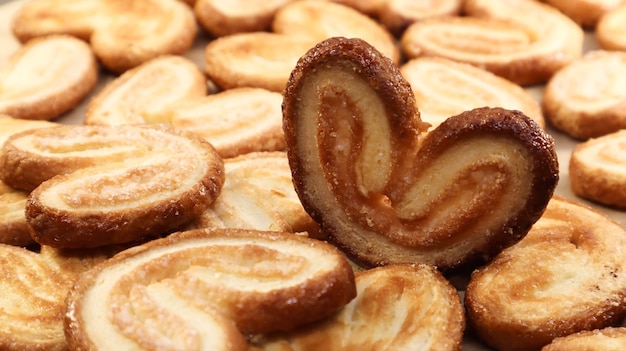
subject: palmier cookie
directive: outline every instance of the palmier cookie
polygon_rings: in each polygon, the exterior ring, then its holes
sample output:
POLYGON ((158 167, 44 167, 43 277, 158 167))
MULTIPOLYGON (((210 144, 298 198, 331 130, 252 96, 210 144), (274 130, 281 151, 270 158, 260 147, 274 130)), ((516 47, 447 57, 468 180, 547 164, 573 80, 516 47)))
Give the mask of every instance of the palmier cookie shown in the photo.
POLYGON ((622 130, 578 144, 572 151, 569 164, 569 172, 571 188, 575 195, 606 205, 626 209, 626 130, 622 130))
POLYGON ((312 40, 296 36, 266 32, 252 32, 223 36, 209 42, 205 49, 204 66, 207 76, 219 87, 224 90, 240 87, 255 87, 281 93, 284 89, 290 73, 300 57, 311 47, 316 43, 312 40))
POLYGON ((286 4, 295 0, 272 0, 260 2, 255 0, 245 0, 239 1, 235 4, 218 0, 196 0, 194 7, 194 13, 199 24, 212 35, 218 37, 237 33, 246 32, 268 31, 271 27, 271 23, 277 10, 286 4))
POLYGON ((87 0, 78 2, 62 0, 31 1, 24 5, 16 15, 12 24, 12 32, 20 41, 25 42, 33 38, 61 33, 71 35, 88 41, 95 55, 104 66, 114 72, 122 72, 156 57, 167 54, 181 54, 187 51, 192 45, 197 33, 197 25, 192 9, 181 1, 173 0, 146 0, 138 2, 122 0, 87 0))
POLYGON ((542 127, 546 127, 541 107, 535 98, 518 85, 484 70, 465 63, 460 63, 440 57, 420 57, 411 60, 401 66, 400 70, 403 76, 411 85, 422 120, 430 124, 433 129, 449 117, 465 111, 484 106, 501 107, 513 110, 520 110, 542 127))
POLYGON ((467 0, 465 4, 465 12, 470 16, 436 18, 420 21, 407 28, 401 39, 401 47, 408 58, 423 56, 440 56, 480 67, 520 85, 527 85, 546 82, 556 71, 582 55, 583 31, 577 24, 554 8, 537 1, 517 0, 503 2, 499 0, 467 0))
POLYGON ((114 252, 94 251, 61 251, 43 246, 40 252, 35 252, 19 247, 0 244, 0 277, 0 288, 2 292, 0 299, 0 349, 7 351, 39 350, 46 351, 62 351, 67 349, 64 331, 65 300, 78 275, 108 258, 114 252))
POLYGON ((626 4, 623 3, 604 14, 600 19, 595 29, 595 36, 601 48, 608 50, 626 50, 626 39, 624 35, 626 32, 626 4))
POLYGON ((463 0, 440 0, 434 2, 430 0, 389 0, 383 2, 382 6, 377 10, 376 16, 382 24, 390 30, 395 36, 400 36, 409 25, 424 19, 436 17, 451 16, 459 15, 463 6, 463 0))
POLYGON ((480 338, 493 348, 503 351, 520 350, 538 350, 555 338, 580 331, 606 327, 620 322, 626 313, 626 264, 622 255, 626 247, 626 230, 607 216, 580 204, 556 196, 550 203, 545 213, 522 241, 504 251, 488 264, 473 273, 466 288, 465 299, 468 321, 480 338))
POLYGON ((191 131, 209 141, 215 148, 221 157, 228 158, 251 152, 284 150, 285 145, 282 127, 282 115, 281 106, 283 98, 280 93, 260 88, 241 87, 219 92, 181 105, 171 111, 170 116, 170 123, 176 127, 191 131))
POLYGON ((322 238, 318 225, 312 219, 304 209, 293 187, 292 179, 286 152, 256 152, 244 154, 233 158, 224 159, 225 175, 225 182, 219 197, 215 201, 194 223, 199 228, 231 228, 280 231, 300 233, 305 232, 311 237, 322 238))
POLYGON ((187 350, 247 350, 247 344, 242 333, 265 333, 292 329, 300 325, 318 320, 335 312, 355 297, 356 291, 353 272, 344 256, 331 245, 318 240, 297 236, 291 233, 232 230, 201 230, 182 232, 129 249, 82 275, 70 292, 65 323, 66 333, 71 350, 108 350, 124 348, 138 350, 166 349, 172 347, 187 350))
MULTIPOLYGON (((32 244, 33 240, 30 234, 24 214, 28 193, 11 187, 0 181, 0 243, 3 243, 20 246, 26 246, 32 244)), ((4 143, 9 136, 26 130, 56 126, 54 122, 44 121, 19 119, 4 115, 0 115, 0 146, 4 143)))
POLYGON ((349 303, 338 313, 324 320, 278 337, 262 338, 254 342, 252 350, 283 351, 308 350, 419 350, 460 351, 465 323, 464 311, 456 290, 432 265, 389 265, 356 272, 357 297, 349 303))
POLYGON ((621 129, 626 128, 626 113, 624 109, 626 102, 626 91, 620 87, 626 80, 623 73, 626 72, 626 53, 622 52, 598 51, 592 51, 556 73, 545 87, 542 100, 546 118, 558 129, 575 138, 583 140, 604 135, 621 129))
POLYGON ((207 93, 207 84, 205 76, 197 65, 184 57, 167 55, 149 61, 127 71, 107 84, 89 103, 86 110, 84 123, 90 125, 110 125, 152 123, 171 123, 171 111, 185 102, 203 98, 207 93))
POLYGON ((0 160, 2 181, 15 187, 37 187, 30 193, 25 215, 35 242, 56 247, 90 247, 134 241, 170 231, 198 216, 212 203, 219 193, 224 180, 223 162, 209 143, 195 135, 164 125, 81 126, 63 126, 24 132, 14 135, 5 143, 0 160))
POLYGON ((57 35, 31 40, 14 53, 8 63, 0 67, 0 114, 6 114, 16 118, 39 120, 51 120, 72 109, 90 93, 96 84, 98 76, 98 70, 95 58, 88 45, 81 40, 68 36, 57 35))
POLYGON ((580 25, 586 28, 594 28, 599 20, 605 14, 609 12, 618 6, 624 1, 620 0, 545 0, 546 3, 558 9, 580 25))
POLYGON ((273 32, 305 38, 309 41, 316 43, 331 37, 357 37, 366 41, 392 60, 398 65, 400 61, 400 51, 392 34, 383 26, 371 18, 350 7, 338 3, 323 1, 305 0, 307 1, 295 1, 280 8, 276 14, 272 26, 273 32))
POLYGON ((579 332, 566 336, 555 338, 552 342, 541 349, 543 351, 585 351, 589 350, 610 351, 620 351, 626 349, 626 328, 622 327, 607 327, 607 328, 592 330, 587 330, 579 332))
POLYGON ((332 38, 317 45, 301 59, 294 70, 286 89, 283 108, 285 138, 296 191, 307 211, 331 237, 332 241, 360 263, 367 266, 395 263, 431 263, 445 270, 493 256, 503 248, 521 239, 544 210, 558 180, 558 164, 552 139, 532 120, 519 112, 496 108, 475 109, 450 118, 423 138, 419 134, 424 130, 409 83, 401 76, 398 67, 361 39, 332 38))

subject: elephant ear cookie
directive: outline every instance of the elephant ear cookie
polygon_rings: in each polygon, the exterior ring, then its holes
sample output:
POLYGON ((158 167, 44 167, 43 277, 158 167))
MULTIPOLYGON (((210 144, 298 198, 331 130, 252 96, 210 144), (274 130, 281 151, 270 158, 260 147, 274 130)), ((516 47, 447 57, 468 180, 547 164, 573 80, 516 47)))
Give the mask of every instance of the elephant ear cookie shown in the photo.
POLYGON ((7 351, 40 350, 55 351, 68 350, 64 332, 65 300, 78 275, 110 257, 115 251, 98 250, 62 251, 44 246, 39 253, 19 247, 0 244, 0 277, 0 288, 2 295, 0 302, 0 349, 7 351))
MULTIPOLYGON (((24 211, 28 196, 28 192, 16 189, 0 181, 0 243, 21 246, 26 246, 34 243, 29 231, 25 216, 24 211)), ((3 145, 6 140, 12 135, 24 131, 32 129, 52 127, 58 124, 49 121, 29 120, 15 118, 0 115, 0 145, 3 145)))
POLYGON ((226 230, 198 230, 182 232, 129 249, 82 275, 69 293, 65 325, 70 349, 91 351, 120 349, 149 350, 177 348, 183 350, 247 350, 248 346, 242 334, 284 331, 327 317, 346 305, 356 294, 354 274, 344 255, 328 243, 283 232, 269 232, 230 229, 226 230))
POLYGON ((626 128, 626 91, 621 87, 626 81, 624 74, 626 70, 626 52, 606 51, 599 50, 590 52, 556 73, 549 81, 545 87, 542 100, 546 117, 554 127, 575 138, 583 140, 600 136, 626 128))
POLYGON ((595 35, 601 48, 608 50, 626 50, 626 40, 624 34, 626 31, 626 4, 622 3, 603 15, 599 20, 595 29, 595 35))
POLYGON ((205 210, 217 197, 224 181, 223 161, 208 142, 192 134, 163 125, 81 126, 63 126, 23 132, 12 136, 5 144, 0 155, 1 177, 4 182, 17 188, 32 188, 26 207, 26 218, 35 242, 56 247, 91 247, 130 242, 169 232, 193 219, 205 210))
POLYGON ((54 35, 29 41, 16 52, 7 63, 0 68, 0 114, 6 114, 16 118, 36 120, 51 120, 72 109, 92 91, 98 79, 98 69, 95 57, 86 43, 73 37, 60 35, 54 35))
POLYGON ((626 349, 626 328, 622 327, 608 327, 603 329, 587 330, 579 332, 566 336, 556 338, 549 344, 542 348, 542 351, 583 351, 592 350, 615 351, 620 351, 626 349))
POLYGON ((283 109, 283 117, 288 156, 296 190, 306 210, 331 236, 331 240, 361 264, 371 266, 395 263, 428 263, 447 269, 486 259, 521 239, 544 211, 558 180, 558 164, 553 141, 536 123, 522 113, 498 108, 475 109, 450 118, 423 137, 424 126, 420 119, 411 88, 392 61, 360 39, 331 38, 314 47, 297 64, 286 88, 283 109))
POLYGON ((171 54, 181 54, 187 51, 192 45, 197 33, 197 25, 192 9, 181 1, 175 0, 149 0, 139 1, 113 0, 90 0, 78 1, 56 0, 31 1, 24 5, 14 18, 12 25, 12 32, 20 41, 25 42, 33 38, 46 36, 52 34, 67 34, 88 41, 95 55, 104 66, 113 72, 120 73, 162 55, 171 54))
POLYGON ((432 265, 389 265, 356 272, 357 296, 336 314, 319 322, 276 337, 265 338, 261 337, 252 342, 254 351, 339 350, 425 350, 460 351, 465 325, 464 311, 456 289, 432 265))
POLYGON ((480 338, 493 348, 504 351, 538 350, 556 337, 565 336, 579 331, 604 328, 620 322, 626 314, 626 264, 622 255, 626 247, 626 230, 607 216, 578 203, 556 197, 551 200, 545 213, 522 241, 504 251, 488 264, 473 273, 467 286, 465 294, 465 303, 469 323, 480 338))
POLYGON ((626 130, 622 130, 578 144, 573 150, 570 158, 569 169, 571 188, 576 195, 608 206, 612 206, 626 210, 626 130))
POLYGON ((194 223, 199 228, 231 228, 280 231, 300 233, 305 232, 312 237, 320 237, 319 227, 306 212, 294 190, 286 152, 253 152, 224 160, 225 174, 225 182, 219 197, 215 201, 194 223))
POLYGON ((477 66, 520 85, 529 85, 545 82, 558 70, 582 55, 584 34, 582 29, 569 18, 554 8, 538 1, 514 0, 504 2, 499 0, 467 0, 464 4, 465 16, 434 18, 418 22, 408 27, 401 39, 401 46, 406 56, 410 58, 421 56, 437 56, 471 64, 477 66))
POLYGON ((465 63, 461 63, 439 57, 420 57, 411 60, 400 67, 401 73, 411 85, 422 120, 435 127, 451 116, 465 111, 484 106, 501 107, 513 110, 519 110, 531 118, 541 126, 545 128, 545 122, 541 107, 535 98, 518 85, 484 70, 465 63))

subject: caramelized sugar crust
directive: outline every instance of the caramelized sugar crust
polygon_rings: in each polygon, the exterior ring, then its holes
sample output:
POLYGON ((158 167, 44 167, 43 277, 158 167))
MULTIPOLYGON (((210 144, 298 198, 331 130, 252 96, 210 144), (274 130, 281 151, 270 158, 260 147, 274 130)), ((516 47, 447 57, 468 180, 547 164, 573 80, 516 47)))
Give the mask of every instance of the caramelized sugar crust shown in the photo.
POLYGON ((314 350, 415 350, 460 351, 465 325, 464 311, 456 289, 431 265, 388 265, 362 271, 356 272, 357 296, 336 314, 317 323, 281 335, 253 339, 254 350, 281 351, 314 350))
POLYGON ((622 327, 609 327, 601 329, 588 330, 575 333, 567 336, 555 338, 551 343, 543 347, 541 351, 579 351, 594 350, 619 351, 626 348, 626 328, 622 327))
POLYGON ((36 38, 25 43, 18 51, 13 54, 7 64, 0 67, 0 114, 6 114, 16 118, 35 120, 50 120, 60 116, 76 106, 90 93, 97 83, 98 75, 98 66, 95 58, 90 48, 85 42, 67 35, 52 35, 40 38, 36 38))
POLYGON ((138 240, 145 237, 164 233, 195 218, 211 204, 220 192, 224 179, 223 162, 209 143, 190 133, 165 125, 79 126, 66 125, 14 134, 5 144, 0 159, 2 180, 16 188, 32 189, 26 207, 26 218, 32 230, 31 234, 37 242, 57 247, 91 247, 138 240))
POLYGON ((579 196, 606 205, 626 210, 626 130, 622 130, 597 138, 591 139, 577 145, 572 152, 569 165, 569 172, 572 191, 579 196))
POLYGON ((265 333, 288 330, 329 316, 354 298, 356 290, 353 272, 345 257, 330 244, 284 232, 270 232, 227 229, 223 230, 198 230, 182 232, 129 249, 82 275, 70 292, 65 323, 67 339, 71 349, 92 350, 109 350, 124 346, 145 350, 155 350, 174 345, 186 350, 204 350, 208 344, 218 349, 243 350, 248 348, 242 333, 265 333))
POLYGON ((288 155, 296 189, 305 208, 330 235, 332 241, 363 264, 370 266, 394 263, 431 263, 445 269, 493 256, 503 248, 521 239, 544 210, 558 180, 558 164, 552 139, 533 121, 521 113, 502 109, 481 108, 463 113, 448 120, 422 138, 419 134, 424 131, 409 84, 403 79, 395 65, 366 43, 357 39, 332 38, 319 44, 299 61, 286 88, 283 112, 288 155))
POLYGON ((620 225, 604 215, 578 203, 556 197, 551 200, 545 213, 522 241, 504 251, 488 264, 473 272, 465 293, 465 302, 468 320, 482 340, 493 348, 504 351, 525 350, 538 350, 556 337, 568 335, 580 331, 606 327, 620 322, 626 314, 626 265, 623 258, 623 253, 626 246, 626 232, 620 225))

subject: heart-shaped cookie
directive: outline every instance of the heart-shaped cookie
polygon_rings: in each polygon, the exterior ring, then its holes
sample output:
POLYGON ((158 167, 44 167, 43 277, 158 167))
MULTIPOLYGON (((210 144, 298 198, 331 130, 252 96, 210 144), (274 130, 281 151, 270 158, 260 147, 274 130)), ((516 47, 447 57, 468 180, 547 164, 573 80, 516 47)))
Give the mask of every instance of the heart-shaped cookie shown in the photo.
POLYGON ((536 123, 520 112, 496 108, 480 108, 452 117, 424 136, 425 126, 421 121, 410 86, 393 63, 361 39, 332 38, 320 43, 303 56, 293 71, 284 94, 283 121, 288 155, 296 190, 305 208, 330 236, 333 242, 365 266, 413 262, 430 263, 445 269, 490 258, 502 249, 520 240, 544 211, 558 181, 558 163, 552 139, 536 123))

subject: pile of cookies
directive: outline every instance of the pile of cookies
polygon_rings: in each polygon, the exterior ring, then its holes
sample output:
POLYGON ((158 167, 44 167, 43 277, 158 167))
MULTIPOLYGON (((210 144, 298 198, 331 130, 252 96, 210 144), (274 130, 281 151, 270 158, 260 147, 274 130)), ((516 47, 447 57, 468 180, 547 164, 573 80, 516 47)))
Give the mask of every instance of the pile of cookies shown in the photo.
POLYGON ((8 29, 22 45, 0 69, 0 277, 0 349, 7 350, 393 350, 574 350, 612 340, 626 346, 622 324, 626 314, 626 228, 579 200, 583 198, 616 209, 626 208, 622 99, 625 45, 621 42, 626 5, 604 1, 469 0, 421 1, 288 0, 227 2, 215 0, 21 0, 8 29), (565 162, 574 199, 556 194, 564 165, 550 130, 579 143, 565 162), (584 39, 593 34, 601 50, 583 54, 584 39), (541 100, 527 91, 543 85, 541 100))

